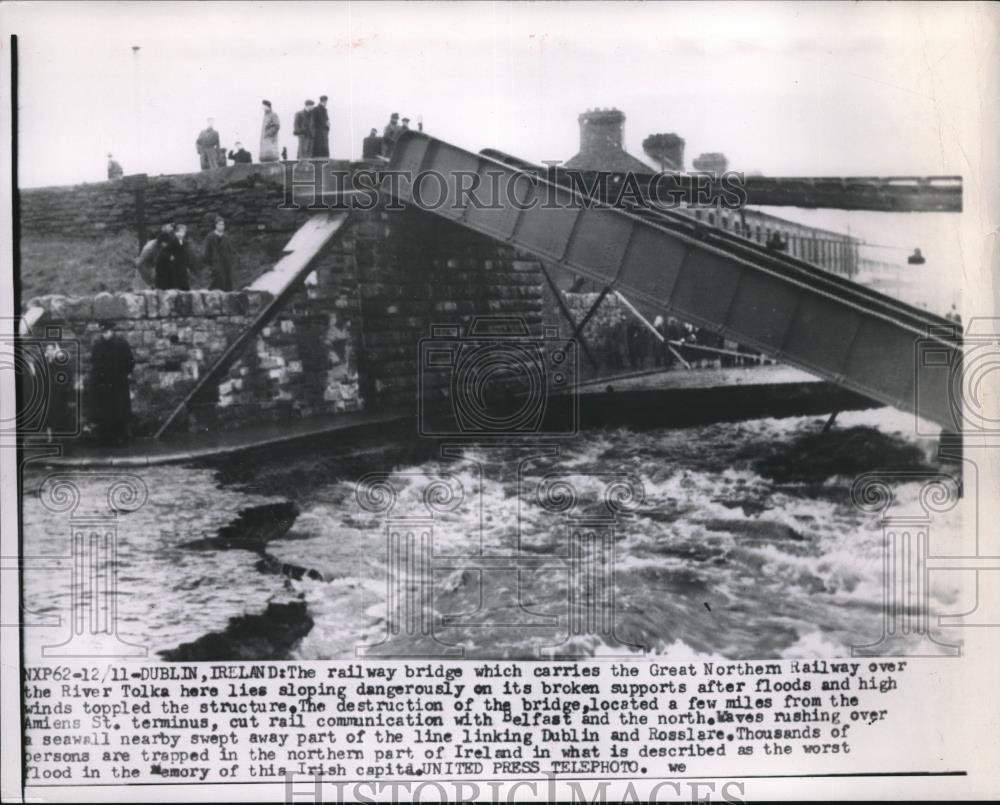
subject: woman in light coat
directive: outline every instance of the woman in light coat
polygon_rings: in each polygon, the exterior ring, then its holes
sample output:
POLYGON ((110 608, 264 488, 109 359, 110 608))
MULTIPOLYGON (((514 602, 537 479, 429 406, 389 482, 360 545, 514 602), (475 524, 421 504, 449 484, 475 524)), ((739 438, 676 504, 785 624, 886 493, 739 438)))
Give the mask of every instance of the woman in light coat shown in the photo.
POLYGON ((261 101, 264 109, 259 156, 259 162, 267 162, 278 161, 279 157, 278 140, 278 133, 280 129, 280 121, 278 115, 272 111, 270 100, 261 101))

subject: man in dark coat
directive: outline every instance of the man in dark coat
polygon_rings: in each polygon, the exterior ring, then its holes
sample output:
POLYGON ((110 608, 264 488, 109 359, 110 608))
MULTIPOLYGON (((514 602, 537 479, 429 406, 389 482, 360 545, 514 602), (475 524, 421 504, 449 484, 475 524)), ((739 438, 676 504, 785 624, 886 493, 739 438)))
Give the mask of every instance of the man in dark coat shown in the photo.
POLYGON ((645 363, 649 338, 649 334, 645 327, 639 322, 634 319, 630 319, 628 323, 627 330, 629 363, 632 369, 636 369, 645 368, 645 363))
POLYGON ((231 245, 229 237, 225 235, 225 220, 218 216, 215 222, 215 229, 206 238, 204 246, 204 263, 211 268, 211 275, 210 290, 233 291, 233 278, 232 273, 233 259, 231 245))
POLYGON ((121 444, 128 438, 131 419, 130 378, 135 362, 131 349, 125 339, 115 334, 113 322, 102 322, 102 333, 92 348, 89 383, 91 418, 96 426, 98 439, 104 445, 121 444))
POLYGON ((311 157, 330 157, 329 140, 330 121, 327 106, 328 96, 322 95, 319 100, 319 105, 312 109, 313 133, 311 157))
POLYGON ((156 237, 147 241, 136 260, 136 265, 138 276, 134 284, 134 289, 139 290, 149 287, 153 288, 157 287, 156 270, 158 258, 162 250, 172 237, 173 233, 173 223, 167 223, 162 226, 160 231, 156 237))
POLYGON ((164 242, 156 259, 156 269, 155 280, 157 290, 168 290, 173 289, 186 291, 190 289, 189 272, 195 269, 191 245, 186 239, 186 227, 182 224, 176 224, 173 235, 164 235, 164 242))
POLYGON ((297 159, 302 160, 311 158, 313 141, 313 116, 312 109, 315 103, 311 100, 306 100, 304 108, 295 114, 293 133, 298 139, 297 159))
POLYGON ((391 156, 395 143, 401 132, 399 121, 399 113, 393 113, 390 118, 390 122, 385 127, 383 133, 383 156, 391 156))
POLYGON ((119 162, 114 159, 112 154, 108 152, 107 175, 108 180, 114 180, 121 179, 123 175, 123 169, 119 162))
POLYGON ((174 281, 174 263, 176 259, 177 244, 172 231, 162 231, 158 237, 159 246, 155 253, 155 267, 154 282, 156 290, 167 290, 175 288, 174 281))
POLYGON ((252 157, 250 153, 244 149, 240 142, 236 142, 235 149, 228 152, 228 159, 232 161, 235 164, 252 164, 252 157))
POLYGON ((377 133, 377 129, 372 128, 369 135, 363 139, 363 151, 362 158, 367 160, 376 158, 382 154, 382 138, 377 133))
POLYGON ((174 287, 180 290, 186 291, 190 290, 190 277, 195 274, 198 268, 198 263, 193 242, 186 237, 187 227, 183 223, 175 225, 174 236, 178 245, 178 251, 177 258, 174 263, 174 287))

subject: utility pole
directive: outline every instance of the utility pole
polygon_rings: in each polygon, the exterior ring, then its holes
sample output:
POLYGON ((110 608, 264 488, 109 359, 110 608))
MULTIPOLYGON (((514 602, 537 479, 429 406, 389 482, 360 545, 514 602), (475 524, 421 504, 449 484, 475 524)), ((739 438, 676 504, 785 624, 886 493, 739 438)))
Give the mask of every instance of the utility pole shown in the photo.
POLYGON ((134 72, 134 112, 135 116, 134 133, 134 151, 136 162, 133 172, 138 173, 142 171, 141 127, 141 121, 140 62, 139 58, 140 50, 140 46, 134 44, 132 47, 134 72))

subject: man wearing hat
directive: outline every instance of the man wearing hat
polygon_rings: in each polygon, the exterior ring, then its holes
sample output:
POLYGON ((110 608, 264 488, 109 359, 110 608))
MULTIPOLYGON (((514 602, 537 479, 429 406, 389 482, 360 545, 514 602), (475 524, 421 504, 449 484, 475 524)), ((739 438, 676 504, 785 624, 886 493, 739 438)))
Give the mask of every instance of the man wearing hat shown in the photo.
POLYGON ((375 159, 382 153, 382 138, 377 133, 377 129, 372 128, 369 135, 363 139, 363 151, 362 158, 366 160, 375 159))
POLYGON ((235 164, 252 164, 252 158, 251 153, 244 149, 241 142, 237 141, 235 144, 235 150, 230 150, 227 157, 235 164))
POLYGON ((114 332, 115 324, 111 321, 102 321, 101 333, 93 347, 91 355, 89 386, 89 395, 91 418, 95 424, 99 441, 105 445, 121 445, 127 439, 132 415, 130 393, 130 376, 136 363, 130 347, 126 340, 114 332))
POLYGON ((301 160, 308 159, 312 156, 313 131, 313 111, 314 101, 306 100, 303 109, 297 112, 294 119, 293 133, 298 139, 298 146, 297 159, 301 160))
POLYGON ((278 133, 280 129, 280 120, 277 114, 272 111, 272 106, 270 100, 263 100, 264 117, 263 117, 259 155, 259 161, 263 163, 277 161, 279 157, 278 140, 278 133))
POLYGON ((399 113, 391 113, 390 122, 384 127, 382 148, 384 156, 391 156, 396 140, 400 134, 399 117, 399 113))
POLYGON ((319 100, 319 105, 312 110, 313 132, 312 157, 330 157, 329 142, 330 123, 327 107, 328 96, 322 95, 319 100))
POLYGON ((121 165, 113 157, 112 153, 108 153, 107 156, 108 160, 107 165, 107 178, 110 180, 114 180, 121 179, 123 175, 123 170, 121 165))
POLYGON ((220 142, 218 133, 214 128, 214 118, 208 118, 206 128, 200 132, 196 141, 196 150, 200 157, 201 170, 206 170, 218 168, 218 151, 220 142))

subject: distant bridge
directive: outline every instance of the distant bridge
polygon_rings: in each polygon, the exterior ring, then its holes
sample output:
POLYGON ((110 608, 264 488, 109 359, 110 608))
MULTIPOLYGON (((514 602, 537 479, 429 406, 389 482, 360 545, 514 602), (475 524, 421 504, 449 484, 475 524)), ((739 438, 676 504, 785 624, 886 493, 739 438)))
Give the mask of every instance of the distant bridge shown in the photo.
MULTIPOLYGON (((881 177, 780 177, 744 176, 743 185, 747 194, 746 204, 760 206, 783 206, 890 212, 949 212, 958 213, 962 211, 963 181, 961 176, 881 177)), ((677 206, 667 192, 681 186, 688 191, 688 197, 694 197, 694 188, 705 181, 705 174, 672 174, 670 184, 656 182, 657 173, 630 175, 645 199, 668 206, 677 206)), ((571 173, 586 187, 605 188, 609 191, 622 186, 627 174, 618 172, 573 169, 571 173)), ((531 166, 546 173, 553 181, 562 182, 571 171, 557 166, 552 170, 531 166)), ((509 156, 494 149, 485 149, 481 153, 487 157, 509 161, 509 156)))

